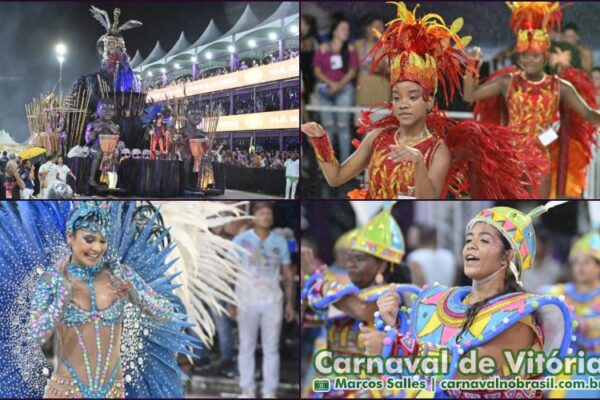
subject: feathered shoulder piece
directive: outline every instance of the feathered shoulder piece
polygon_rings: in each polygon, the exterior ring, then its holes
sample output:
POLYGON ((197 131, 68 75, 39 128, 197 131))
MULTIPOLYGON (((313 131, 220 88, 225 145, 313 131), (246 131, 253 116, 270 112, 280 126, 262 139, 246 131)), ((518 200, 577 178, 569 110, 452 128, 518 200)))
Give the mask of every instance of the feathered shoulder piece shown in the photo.
POLYGON ((463 18, 458 18, 448 27, 443 19, 439 14, 430 13, 421 18, 416 17, 417 6, 412 12, 401 2, 389 2, 397 6, 397 17, 386 24, 386 29, 383 33, 377 32, 379 40, 370 52, 373 56, 372 71, 382 62, 387 60, 390 68, 390 85, 406 80, 415 82, 422 86, 426 95, 432 95, 436 93, 439 80, 447 100, 452 99, 456 90, 460 90, 460 78, 465 72, 466 68, 473 68, 472 62, 464 50, 471 40, 470 36, 460 37, 458 33, 463 25, 463 18))

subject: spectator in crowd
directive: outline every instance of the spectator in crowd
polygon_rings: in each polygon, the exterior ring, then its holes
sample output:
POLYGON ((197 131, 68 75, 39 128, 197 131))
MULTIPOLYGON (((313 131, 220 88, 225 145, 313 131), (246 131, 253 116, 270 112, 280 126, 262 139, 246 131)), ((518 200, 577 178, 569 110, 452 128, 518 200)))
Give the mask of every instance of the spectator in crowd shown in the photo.
POLYGON ((299 160, 296 153, 293 151, 291 158, 287 159, 285 163, 286 171, 286 184, 285 199, 295 199, 296 188, 299 178, 299 160))
POLYGON ((25 160, 21 163, 21 167, 19 169, 19 174, 21 178, 25 184, 25 188, 21 192, 21 199, 29 199, 33 195, 35 187, 34 177, 35 175, 35 168, 33 164, 32 164, 30 160, 25 160))
POLYGON ((0 158, 0 174, 4 174, 5 172, 6 166, 9 160, 7 151, 4 151, 3 150, 2 155, 0 158))
POLYGON ((275 155, 272 161, 271 168, 274 169, 280 169, 284 168, 284 165, 279 156, 280 155, 275 155))
POLYGON ((21 198, 21 191, 25 188, 25 184, 21 178, 18 169, 18 165, 15 160, 8 160, 5 167, 4 174, 0 175, 0 199, 12 199, 17 200, 21 198))
POLYGON ((300 108, 300 93, 298 88, 297 87, 293 87, 291 88, 285 88, 284 95, 285 102, 286 107, 285 108, 289 110, 292 109, 296 109, 300 108))
POLYGON ((62 183, 67 184, 67 176, 71 176, 76 181, 76 177, 68 166, 64 164, 63 157, 59 156, 55 165, 52 172, 55 176, 55 181, 62 183))
POLYGON ((290 322, 295 319, 294 279, 288 243, 283 236, 271 232, 273 221, 273 210, 270 202, 261 201, 253 203, 254 227, 235 237, 234 242, 248 251, 249 255, 243 254, 243 267, 249 271, 253 280, 250 285, 237 286, 236 291, 242 308, 236 311, 239 330, 239 348, 238 367, 240 374, 240 384, 243 398, 254 398, 256 394, 254 378, 255 368, 255 354, 259 329, 261 338, 263 357, 262 373, 263 379, 262 391, 263 398, 275 398, 279 380, 279 341, 283 313, 286 321, 290 322), (280 286, 280 275, 283 279, 285 291, 285 308, 284 305, 284 295, 280 286))
POLYGON ((301 32, 300 53, 300 63, 302 70, 302 83, 304 90, 302 96, 303 103, 309 103, 309 99, 314 89, 316 81, 313 68, 312 69, 314 55, 318 47, 317 35, 316 20, 312 15, 302 14, 300 28, 301 32))
POLYGON ((374 55, 369 53, 378 40, 375 31, 382 33, 385 29, 384 23, 381 18, 372 16, 367 16, 363 25, 364 31, 364 38, 358 40, 354 43, 359 56, 360 64, 360 68, 358 76, 357 92, 356 97, 356 104, 366 107, 370 107, 374 104, 381 102, 389 102, 391 94, 389 87, 388 76, 389 72, 388 63, 380 63, 372 74, 370 70, 374 55))
POLYGON ((449 287, 453 286, 456 276, 456 258, 450 250, 439 248, 437 242, 437 231, 435 228, 426 226, 412 226, 417 229, 418 239, 415 243, 417 248, 409 254, 407 258, 407 262, 411 270, 411 274, 413 278, 413 283, 418 286, 425 284, 432 285, 437 281, 441 284, 449 287))
POLYGON ((51 154, 47 161, 39 168, 38 174, 40 181, 41 191, 40 189, 42 199, 48 198, 48 192, 50 188, 54 183, 56 178, 56 174, 53 174, 52 171, 55 165, 56 158, 56 154, 51 154))
MULTIPOLYGON (((551 45, 547 64, 545 70, 546 73, 552 74, 556 74, 560 73, 567 68, 572 67, 582 69, 581 60, 581 53, 578 47, 566 41, 562 32, 552 31, 550 33, 551 45)), ((516 54, 513 54, 511 49, 513 65, 518 65, 518 61, 516 58, 516 54)))
MULTIPOLYGON (((350 32, 350 22, 340 13, 335 13, 332 17, 331 27, 329 35, 330 41, 322 44, 314 56, 313 63, 315 76, 321 82, 319 86, 319 101, 321 106, 335 106, 348 107, 354 105, 355 88, 353 83, 359 67, 358 55, 354 46, 349 44, 350 32)), ((351 138, 350 113, 335 113, 328 111, 321 111, 321 123, 326 131, 333 137, 337 139, 339 146, 339 156, 341 160, 345 160, 349 157, 351 150, 351 138)))
POLYGON ((592 73, 593 63, 593 55, 591 50, 582 43, 579 34, 579 29, 577 24, 573 22, 569 22, 563 27, 562 34, 562 39, 566 42, 578 48, 580 54, 581 60, 581 68, 588 73, 592 73))

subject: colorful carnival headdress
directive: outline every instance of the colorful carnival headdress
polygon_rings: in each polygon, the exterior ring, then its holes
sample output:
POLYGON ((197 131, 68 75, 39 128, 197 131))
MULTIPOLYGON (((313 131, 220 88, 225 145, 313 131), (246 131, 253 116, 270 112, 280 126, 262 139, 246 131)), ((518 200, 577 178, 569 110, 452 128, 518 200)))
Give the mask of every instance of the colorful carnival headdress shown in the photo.
POLYGON ((74 234, 77 229, 86 229, 95 233, 99 233, 104 237, 108 237, 110 215, 109 214, 109 203, 104 201, 82 201, 75 204, 75 208, 68 220, 67 225, 67 232, 74 234))
POLYGON ((577 240, 572 247, 570 253, 570 259, 577 254, 584 254, 589 255, 598 260, 600 260, 600 233, 597 231, 593 231, 586 234, 577 240))
POLYGON ((127 57, 124 40, 121 32, 142 26, 142 22, 135 20, 129 20, 119 26, 119 20, 121 12, 120 8, 115 8, 113 12, 113 22, 111 22, 108 12, 93 6, 91 6, 90 11, 92 15, 103 27, 107 32, 99 38, 97 42, 97 50, 103 61, 104 62, 110 59, 114 53, 118 53, 118 61, 123 62, 123 57, 127 57))
POLYGON ((463 26, 463 18, 457 18, 449 28, 440 15, 432 13, 426 15, 422 18, 416 18, 417 5, 413 11, 409 11, 403 2, 388 2, 397 6, 397 18, 387 23, 384 33, 376 32, 379 40, 370 52, 374 57, 371 67, 372 71, 385 59, 389 63, 390 71, 390 84, 392 85, 399 81, 413 81, 422 86, 426 95, 436 95, 439 80, 447 100, 452 98, 456 90, 460 90, 460 82, 459 77, 464 74, 465 65, 473 68, 471 60, 464 51, 465 47, 471 42, 471 36, 461 37, 457 34, 463 26))
POLYGON ((562 8, 558 2, 506 2, 512 13, 510 20, 510 26, 517 37, 517 43, 514 51, 518 53, 527 51, 531 51, 537 53, 545 53, 550 47, 550 40, 549 33, 560 26, 562 18, 562 8))
POLYGON ((566 202, 564 201, 551 201, 546 204, 535 208, 527 214, 515 209, 508 207, 495 207, 483 210, 474 217, 467 225, 467 233, 471 231, 476 222, 483 222, 493 226, 498 230, 509 243, 515 254, 519 271, 511 267, 513 273, 517 281, 520 282, 520 275, 527 269, 531 267, 535 257, 536 247, 536 242, 535 233, 532 220, 546 212, 551 208, 566 202))
POLYGON ((404 237, 398 224, 391 214, 392 202, 384 207, 384 209, 370 220, 367 224, 356 231, 351 243, 350 249, 362 251, 387 261, 398 264, 402 261, 405 251, 404 237))
POLYGON ((336 241, 334 245, 334 250, 345 249, 350 249, 352 246, 352 242, 360 228, 355 228, 346 232, 339 237, 336 241))

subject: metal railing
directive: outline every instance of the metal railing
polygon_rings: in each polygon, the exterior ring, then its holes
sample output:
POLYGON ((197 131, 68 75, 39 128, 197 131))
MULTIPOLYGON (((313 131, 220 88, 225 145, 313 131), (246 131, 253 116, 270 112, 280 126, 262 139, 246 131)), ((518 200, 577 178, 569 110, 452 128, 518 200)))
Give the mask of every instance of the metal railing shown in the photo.
MULTIPOLYGON (((343 113, 351 113, 359 116, 361 111, 367 110, 367 107, 355 106, 347 107, 349 106, 324 106, 312 104, 303 106, 305 110, 313 112, 322 112, 320 111, 343 113)), ((449 111, 445 111, 447 116, 451 118, 458 119, 473 119, 473 112, 449 111)))

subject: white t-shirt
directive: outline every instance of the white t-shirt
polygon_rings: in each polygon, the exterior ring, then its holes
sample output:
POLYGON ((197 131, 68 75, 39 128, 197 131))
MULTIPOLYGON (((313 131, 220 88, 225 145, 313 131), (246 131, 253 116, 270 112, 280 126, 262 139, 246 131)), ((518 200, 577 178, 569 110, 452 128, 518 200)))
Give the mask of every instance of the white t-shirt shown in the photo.
POLYGON ((256 303, 268 304, 277 303, 283 301, 283 293, 280 286, 281 266, 291 263, 287 240, 282 236, 278 234, 272 233, 264 240, 257 236, 253 228, 242 233, 234 238, 233 242, 244 248, 249 254, 244 253, 242 256, 243 267, 250 273, 251 281, 249 285, 237 285, 236 292, 242 304, 258 304, 256 303))
POLYGON ((52 168, 51 173, 55 179, 55 180, 59 181, 63 183, 66 183, 68 173, 71 171, 69 167, 68 166, 63 164, 62 166, 56 165, 54 165, 53 170, 52 168))
POLYGON ((286 168, 286 177, 293 177, 298 178, 299 176, 299 159, 296 159, 295 161, 290 158, 290 159, 286 160, 285 164, 284 164, 286 168))
POLYGON ((38 172, 38 174, 47 174, 45 180, 47 184, 47 188, 51 187, 54 182, 55 182, 56 178, 56 174, 53 174, 52 171, 55 166, 55 164, 51 161, 47 161, 46 163, 42 164, 38 172))
POLYGON ((424 277, 425 284, 431 285, 437 281, 441 284, 449 287, 453 286, 456 273, 456 259, 452 252, 446 249, 438 248, 439 249, 421 248, 410 253, 407 258, 407 263, 416 262, 421 266, 424 277))

